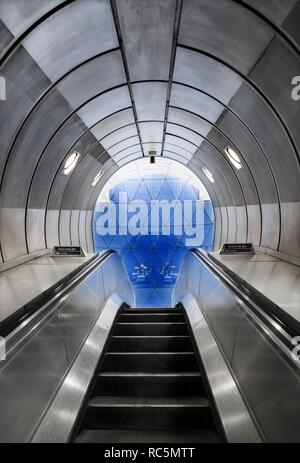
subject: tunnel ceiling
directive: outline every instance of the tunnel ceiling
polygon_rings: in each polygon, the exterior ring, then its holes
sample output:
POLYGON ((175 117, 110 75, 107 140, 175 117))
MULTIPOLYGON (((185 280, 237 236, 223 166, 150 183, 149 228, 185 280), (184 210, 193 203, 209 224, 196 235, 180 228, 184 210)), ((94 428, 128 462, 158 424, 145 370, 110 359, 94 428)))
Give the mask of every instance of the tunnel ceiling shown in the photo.
POLYGON ((1 74, 6 80, 6 101, 0 101, 1 196, 0 230, 2 259, 6 261, 57 244, 80 244, 89 251, 93 250, 91 227, 92 215, 99 192, 106 181, 118 168, 155 150, 159 155, 180 161, 196 173, 205 185, 213 201, 216 219, 215 248, 223 241, 249 241, 294 256, 300 256, 299 220, 300 215, 299 160, 300 134, 299 125, 300 105, 291 98, 291 79, 300 74, 299 43, 300 0, 244 0, 0 0, 0 26, 1 74), (65 161, 72 152, 80 153, 79 163, 69 176, 62 173, 65 161), (230 163, 224 151, 230 145, 240 156, 242 167, 239 171, 230 163), (203 166, 210 170, 215 181, 211 184, 203 172, 203 166), (101 170, 102 176, 96 186, 92 186, 93 179, 101 170))

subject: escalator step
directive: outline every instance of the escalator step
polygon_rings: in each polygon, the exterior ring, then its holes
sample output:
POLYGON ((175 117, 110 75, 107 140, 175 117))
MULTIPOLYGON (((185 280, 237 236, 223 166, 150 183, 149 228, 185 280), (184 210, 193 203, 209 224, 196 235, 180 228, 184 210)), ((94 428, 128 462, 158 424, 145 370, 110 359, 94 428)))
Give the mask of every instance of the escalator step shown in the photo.
POLYGON ((95 384, 94 396, 120 396, 153 397, 158 397, 162 398, 173 397, 184 397, 182 396, 194 397, 205 396, 205 391, 202 379, 202 375, 198 372, 194 373, 123 373, 117 372, 115 373, 100 373, 95 384))
POLYGON ((126 313, 120 315, 118 321, 120 323, 127 323, 138 322, 147 323, 152 322, 156 323, 167 322, 185 322, 184 314, 180 313, 161 313, 163 312, 150 313, 126 313))
POLYGON ((110 338, 87 405, 81 426, 81 432, 74 442, 125 443, 129 442, 144 443, 150 442, 167 443, 199 443, 222 442, 216 430, 211 407, 207 397, 203 379, 188 327, 182 309, 149 308, 145 309, 137 308, 133 309, 127 308, 118 316, 110 338))
POLYGON ((202 397, 196 398, 184 398, 144 399, 133 397, 95 397, 88 403, 87 412, 85 417, 84 424, 86 429, 100 429, 107 428, 112 429, 118 426, 124 429, 130 428, 157 429, 165 429, 171 427, 174 429, 187 428, 205 429, 207 430, 214 429, 214 425, 208 400, 202 397))
POLYGON ((152 314, 157 313, 166 313, 171 314, 169 313, 183 314, 183 313, 182 309, 166 308, 127 308, 121 313, 127 314, 131 314, 135 313, 139 314, 148 313, 152 314))
POLYGON ((193 351, 192 343, 189 336, 183 335, 179 335, 175 336, 113 336, 109 345, 109 352, 146 352, 181 351, 179 352, 193 351))
POLYGON ((153 335, 187 335, 188 331, 186 323, 182 322, 172 322, 170 323, 166 322, 161 323, 117 323, 115 329, 114 334, 119 336, 124 335, 131 336, 138 335, 142 336, 153 335))
POLYGON ((159 430, 123 429, 108 429, 86 430, 79 435, 74 443, 129 443, 170 443, 174 444, 187 443, 219 443, 221 441, 216 432, 212 430, 186 429, 159 430))
POLYGON ((114 352, 105 354, 104 361, 102 367, 102 372, 111 372, 115 371, 122 372, 183 372, 189 371, 193 372, 198 371, 198 366, 194 352, 140 352, 142 353, 134 352, 114 352))

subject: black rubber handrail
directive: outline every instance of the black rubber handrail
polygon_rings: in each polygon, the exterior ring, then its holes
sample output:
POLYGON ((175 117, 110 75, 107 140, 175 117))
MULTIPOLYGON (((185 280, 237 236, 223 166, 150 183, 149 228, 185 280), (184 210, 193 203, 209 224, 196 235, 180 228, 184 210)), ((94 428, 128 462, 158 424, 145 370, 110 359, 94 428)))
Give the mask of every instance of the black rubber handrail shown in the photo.
POLYGON ((267 320, 260 311, 255 309, 255 305, 263 312, 278 326, 280 327, 280 330, 275 327, 273 323, 268 323, 268 326, 276 336, 280 338, 289 349, 293 346, 282 333, 282 329, 290 338, 293 338, 300 335, 300 323, 276 304, 227 267, 212 255, 199 250, 200 249, 192 249, 191 251, 199 257, 207 266, 215 274, 240 297, 247 306, 266 324, 267 320))
POLYGON ((64 290, 68 286, 73 283, 79 278, 78 285, 81 281, 80 276, 85 277, 94 270, 97 263, 102 263, 109 255, 114 253, 114 251, 108 251, 103 254, 95 254, 81 265, 68 274, 29 302, 17 310, 12 314, 0 322, 0 336, 5 337, 17 328, 42 307, 50 302, 56 295, 64 290))

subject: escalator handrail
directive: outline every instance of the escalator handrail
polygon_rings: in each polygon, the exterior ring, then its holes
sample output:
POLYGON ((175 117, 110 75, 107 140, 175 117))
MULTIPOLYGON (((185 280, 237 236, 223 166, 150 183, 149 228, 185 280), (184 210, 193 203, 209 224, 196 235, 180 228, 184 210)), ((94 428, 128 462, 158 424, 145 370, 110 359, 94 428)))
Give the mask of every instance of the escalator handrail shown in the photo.
POLYGON ((110 250, 102 254, 96 253, 89 259, 43 292, 2 321, 0 323, 0 336, 6 337, 16 331, 20 326, 24 326, 29 319, 44 306, 48 305, 55 301, 59 298, 63 296, 65 292, 69 290, 72 285, 78 284, 110 255, 116 252, 114 251, 110 250))
POLYGON ((201 249, 191 249, 191 252, 197 256, 202 262, 228 286, 235 292, 263 323, 267 324, 269 329, 290 349, 295 346, 290 342, 293 338, 300 335, 300 323, 294 318, 287 313, 276 304, 223 264, 210 254, 201 249))

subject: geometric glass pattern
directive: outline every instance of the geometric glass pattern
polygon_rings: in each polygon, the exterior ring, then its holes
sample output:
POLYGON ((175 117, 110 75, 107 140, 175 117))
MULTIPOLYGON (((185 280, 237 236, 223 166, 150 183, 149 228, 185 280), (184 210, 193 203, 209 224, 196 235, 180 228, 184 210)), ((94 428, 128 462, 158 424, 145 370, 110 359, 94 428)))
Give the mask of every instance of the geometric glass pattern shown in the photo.
MULTIPOLYGON (((172 293, 178 274, 183 257, 190 247, 186 245, 186 234, 176 235, 175 230, 176 225, 174 209, 170 211, 169 217, 162 217, 161 210, 159 217, 159 233, 151 236, 150 225, 151 210, 154 206, 152 200, 182 201, 189 200, 194 202, 199 199, 199 191, 192 183, 170 175, 147 174, 124 180, 110 189, 107 200, 115 204, 115 218, 117 226, 122 226, 124 218, 120 216, 122 198, 127 195, 129 203, 133 201, 138 205, 139 201, 147 204, 147 217, 143 217, 143 223, 139 224, 141 233, 136 236, 131 235, 126 229, 114 235, 101 236, 97 231, 97 222, 103 211, 96 206, 93 219, 93 231, 94 243, 96 251, 107 249, 113 249, 119 253, 123 260, 136 296, 136 306, 141 307, 170 307, 172 293), (165 226, 169 227, 170 234, 162 234, 165 226)), ((204 237, 201 247, 209 251, 211 250, 214 236, 214 219, 213 208, 210 200, 203 200, 204 217, 202 223, 196 225, 204 228, 204 237)), ((195 226, 196 212, 192 211, 191 225, 195 226)), ((126 211, 128 222, 132 216, 131 212, 126 211)))

